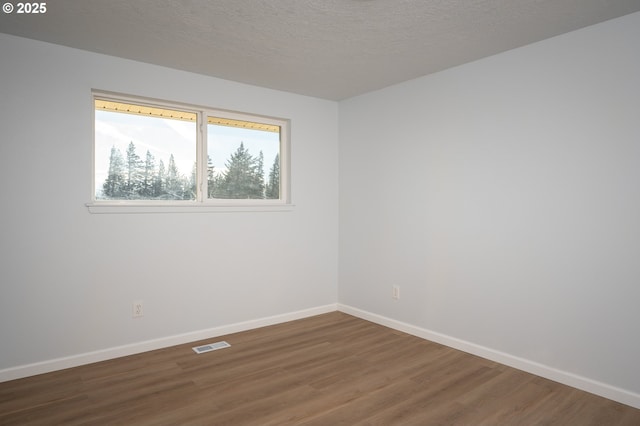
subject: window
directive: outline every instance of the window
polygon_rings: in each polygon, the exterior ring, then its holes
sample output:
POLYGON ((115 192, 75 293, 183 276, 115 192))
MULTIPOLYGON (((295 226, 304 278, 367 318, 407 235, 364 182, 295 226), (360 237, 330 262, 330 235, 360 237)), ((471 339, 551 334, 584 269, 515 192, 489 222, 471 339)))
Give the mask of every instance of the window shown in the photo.
POLYGON ((289 205, 288 188, 288 120, 175 104, 94 93, 94 142, 93 201, 88 205, 91 212, 164 211, 161 207, 170 207, 170 211, 188 211, 194 208, 265 208, 269 210, 289 205))

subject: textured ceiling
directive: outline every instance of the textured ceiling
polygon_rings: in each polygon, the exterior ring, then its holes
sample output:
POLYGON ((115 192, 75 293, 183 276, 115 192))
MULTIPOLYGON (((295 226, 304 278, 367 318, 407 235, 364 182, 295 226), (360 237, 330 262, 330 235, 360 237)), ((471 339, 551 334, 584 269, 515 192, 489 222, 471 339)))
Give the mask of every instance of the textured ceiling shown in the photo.
POLYGON ((182 0, 52 0, 47 3, 47 13, 39 15, 0 14, 1 32, 265 87, 334 100, 339 100, 421 76, 640 10, 640 0, 182 0))

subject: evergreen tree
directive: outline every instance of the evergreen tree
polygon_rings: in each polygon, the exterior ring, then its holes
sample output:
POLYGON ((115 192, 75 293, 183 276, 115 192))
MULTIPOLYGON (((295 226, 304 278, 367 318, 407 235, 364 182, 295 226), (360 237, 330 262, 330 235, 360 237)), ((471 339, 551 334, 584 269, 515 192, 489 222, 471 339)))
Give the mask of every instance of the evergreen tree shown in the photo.
POLYGON ((224 198, 222 194, 223 190, 224 179, 224 174, 218 174, 215 169, 213 165, 212 161, 210 157, 208 157, 207 180, 207 197, 211 199, 212 198, 224 198))
POLYGON ((141 197, 147 199, 153 197, 154 193, 155 162, 154 156, 147 149, 144 165, 141 184, 140 193, 141 197))
POLYGON ((207 158, 207 198, 214 198, 214 194, 216 191, 216 187, 215 183, 216 181, 216 177, 214 167, 212 160, 209 155, 207 158))
POLYGON ((124 173, 124 160, 120 151, 114 146, 111 149, 108 174, 107 178, 103 184, 103 193, 106 198, 119 198, 123 196, 124 173))
POLYGON ((260 160, 253 157, 241 142, 240 146, 230 157, 225 164, 227 169, 216 188, 214 194, 216 198, 245 199, 249 199, 262 198, 264 190, 263 178, 258 177, 258 170, 260 167, 260 160))
POLYGON ((165 191, 169 199, 179 199, 183 198, 182 189, 183 189, 182 180, 176 165, 175 160, 173 154, 171 154, 169 160, 167 168, 165 186, 165 191))
POLYGON ((186 190, 183 198, 189 200, 195 199, 197 195, 197 164, 198 163, 194 162, 191 173, 190 177, 187 181, 185 186, 186 190))
POLYGON ((154 178, 153 187, 153 198, 161 198, 165 193, 165 183, 166 175, 165 166, 163 160, 160 160, 157 172, 154 178))
POLYGON ((252 194, 253 196, 250 198, 259 199, 263 199, 265 191, 264 176, 264 156, 261 150, 257 159, 255 159, 255 168, 253 177, 252 194))
POLYGON ((125 180, 123 189, 125 197, 129 199, 139 198, 139 192, 141 188, 142 172, 142 163, 140 157, 136 154, 133 142, 129 143, 126 154, 125 175, 125 180))
MULTIPOLYGON (((197 164, 193 165, 191 172, 188 176, 182 175, 177 167, 174 155, 170 155, 167 167, 161 158, 156 169, 156 157, 147 149, 144 161, 137 155, 135 144, 130 141, 124 159, 120 150, 113 146, 110 154, 108 175, 102 186, 102 197, 109 199, 146 199, 191 200, 196 199, 198 179, 197 164)), ((279 176, 280 172, 279 155, 276 155, 266 183, 264 171, 264 155, 261 150, 255 158, 241 142, 238 148, 225 163, 226 172, 216 173, 212 160, 208 156, 207 171, 207 198, 242 199, 279 199, 279 176)))
POLYGON ((279 154, 276 154, 272 167, 269 174, 269 180, 266 187, 266 199, 280 199, 280 167, 279 154))

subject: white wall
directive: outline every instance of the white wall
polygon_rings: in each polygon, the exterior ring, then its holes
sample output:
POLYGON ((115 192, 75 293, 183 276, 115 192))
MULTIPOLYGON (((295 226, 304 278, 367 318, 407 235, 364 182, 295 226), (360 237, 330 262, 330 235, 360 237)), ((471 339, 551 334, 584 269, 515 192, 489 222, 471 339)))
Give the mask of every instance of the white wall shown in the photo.
POLYGON ((338 124, 336 103, 231 82, 0 34, 0 192, 2 199, 0 230, 0 371, 29 364, 283 314, 336 303, 337 293, 338 194, 337 181, 338 124), (292 120, 292 201, 296 206, 292 212, 100 215, 90 214, 85 206, 91 195, 92 88, 286 118, 292 120), (145 317, 132 320, 132 301, 144 300, 145 317))
POLYGON ((640 401, 640 338, 640 96, 640 12, 346 101, 340 103, 340 228, 339 302, 357 309, 545 366, 625 391, 640 401), (391 300, 391 285, 401 285, 401 300, 391 300))

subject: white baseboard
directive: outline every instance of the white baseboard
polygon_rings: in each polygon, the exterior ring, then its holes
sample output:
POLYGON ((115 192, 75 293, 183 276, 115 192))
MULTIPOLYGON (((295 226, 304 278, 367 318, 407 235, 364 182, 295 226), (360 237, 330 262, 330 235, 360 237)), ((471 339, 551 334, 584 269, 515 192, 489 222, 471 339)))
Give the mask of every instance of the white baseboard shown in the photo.
POLYGON ((12 380, 36 375, 125 356, 211 338, 304 318, 325 313, 332 312, 337 310, 336 304, 322 306, 253 320, 176 335, 101 350, 19 366, 0 370, 0 382, 12 380))
POLYGON ((640 394, 636 393, 587 378, 502 352, 409 324, 365 311, 348 305, 338 304, 338 310, 345 313, 403 332, 484 358, 493 361, 542 377, 640 409, 640 394))

